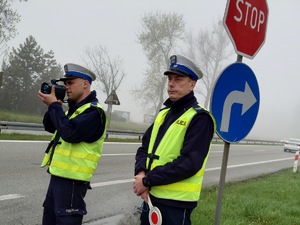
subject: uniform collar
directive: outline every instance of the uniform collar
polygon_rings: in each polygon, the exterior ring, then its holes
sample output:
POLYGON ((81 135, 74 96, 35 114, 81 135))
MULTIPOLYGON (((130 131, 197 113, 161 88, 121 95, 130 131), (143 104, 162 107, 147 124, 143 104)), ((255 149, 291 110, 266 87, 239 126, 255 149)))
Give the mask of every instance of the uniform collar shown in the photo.
POLYGON ((91 102, 97 100, 96 96, 96 92, 94 89, 86 98, 81 101, 82 102, 77 103, 73 101, 69 101, 68 99, 68 104, 69 108, 74 108, 72 107, 78 108, 83 105, 89 102, 91 102))
POLYGON ((193 91, 176 101, 171 101, 169 97, 164 103, 165 106, 167 107, 175 110, 178 109, 186 108, 187 109, 194 105, 194 104, 198 104, 196 97, 195 98, 194 93, 193 91))

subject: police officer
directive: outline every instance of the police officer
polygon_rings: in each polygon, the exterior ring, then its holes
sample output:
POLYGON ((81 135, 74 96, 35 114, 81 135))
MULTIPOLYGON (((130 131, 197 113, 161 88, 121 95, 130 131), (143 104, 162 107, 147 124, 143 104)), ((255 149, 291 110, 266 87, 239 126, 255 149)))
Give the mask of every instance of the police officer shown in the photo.
POLYGON ((69 63, 64 66, 65 76, 59 80, 64 82, 68 99, 68 110, 64 112, 62 106, 62 102, 56 98, 54 85, 50 94, 43 94, 40 90, 38 94, 39 98, 49 107, 44 116, 43 123, 46 131, 53 133, 53 137, 47 149, 41 167, 48 166, 48 171, 51 175, 50 181, 44 204, 43 225, 78 225, 82 224, 83 216, 87 213, 86 206, 84 199, 87 191, 90 187, 90 182, 101 156, 106 129, 107 121, 106 116, 104 111, 98 102, 95 91, 91 91, 91 84, 96 78, 95 74, 86 68, 79 65, 69 63))
POLYGON ((167 89, 169 97, 164 103, 166 107, 160 110, 153 124, 148 128, 143 137, 142 146, 138 148, 136 155, 134 185, 134 192, 144 200, 141 216, 141 225, 148 225, 149 206, 146 204, 148 195, 150 195, 151 203, 161 210, 163 225, 191 225, 190 217, 193 209, 197 206, 197 202, 199 199, 205 167, 215 129, 215 123, 213 117, 209 112, 199 105, 193 91, 198 79, 202 78, 202 72, 192 61, 185 57, 180 55, 174 55, 170 57, 170 65, 168 70, 164 74, 168 76, 168 87, 167 89))

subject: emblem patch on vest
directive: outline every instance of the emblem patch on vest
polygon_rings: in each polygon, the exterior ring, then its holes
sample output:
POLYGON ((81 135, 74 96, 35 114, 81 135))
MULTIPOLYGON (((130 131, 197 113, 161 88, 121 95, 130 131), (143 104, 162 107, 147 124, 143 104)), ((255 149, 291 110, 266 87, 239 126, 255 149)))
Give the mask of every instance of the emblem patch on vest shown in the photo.
POLYGON ((176 123, 177 124, 185 126, 186 125, 186 121, 182 120, 177 120, 176 123))

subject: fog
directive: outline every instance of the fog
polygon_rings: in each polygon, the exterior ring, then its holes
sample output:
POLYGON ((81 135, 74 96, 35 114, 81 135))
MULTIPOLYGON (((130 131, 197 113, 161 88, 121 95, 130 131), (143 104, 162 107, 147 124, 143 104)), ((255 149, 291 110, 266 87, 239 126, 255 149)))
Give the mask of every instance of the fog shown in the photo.
MULTIPOLYGON (((82 64, 83 50, 87 47, 106 46, 111 57, 120 56, 124 61, 124 70, 127 75, 123 83, 117 91, 121 105, 113 106, 113 110, 130 111, 130 120, 142 123, 144 113, 129 92, 141 83, 143 74, 147 67, 146 59, 141 47, 137 42, 136 34, 141 29, 140 20, 145 13, 158 11, 165 12, 174 12, 183 14, 187 29, 197 33, 202 29, 210 29, 213 23, 223 17, 227 0, 212 0, 208 1, 190 0, 183 1, 177 0, 128 0, 124 1, 110 0, 42 0, 30 0, 26 2, 21 2, 16 1, 13 5, 21 16, 21 20, 17 26, 19 34, 7 44, 12 47, 17 47, 31 34, 46 52, 53 49, 56 60, 61 64, 70 63, 82 64)), ((298 55, 300 51, 300 28, 299 24, 300 18, 300 0, 273 0, 268 2, 269 14, 266 41, 254 59, 243 58, 243 62, 250 66, 256 76, 260 92, 260 107, 256 121, 247 138, 253 138, 279 140, 290 137, 300 137, 300 121, 297 116, 300 111, 300 83, 298 55)), ((98 91, 98 98, 105 109, 105 94, 98 91)), ((236 53, 228 60, 228 65, 236 61, 236 53)))

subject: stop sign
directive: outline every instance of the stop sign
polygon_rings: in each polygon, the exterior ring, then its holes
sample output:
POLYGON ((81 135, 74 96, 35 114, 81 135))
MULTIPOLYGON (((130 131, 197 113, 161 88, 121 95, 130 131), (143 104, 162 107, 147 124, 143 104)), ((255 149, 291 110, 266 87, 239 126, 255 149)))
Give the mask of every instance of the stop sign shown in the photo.
POLYGON ((243 56, 253 59, 257 53, 263 45, 265 41, 267 27, 268 13, 268 9, 267 0, 228 0, 224 17, 223 22, 226 30, 234 46, 236 53, 243 56))

